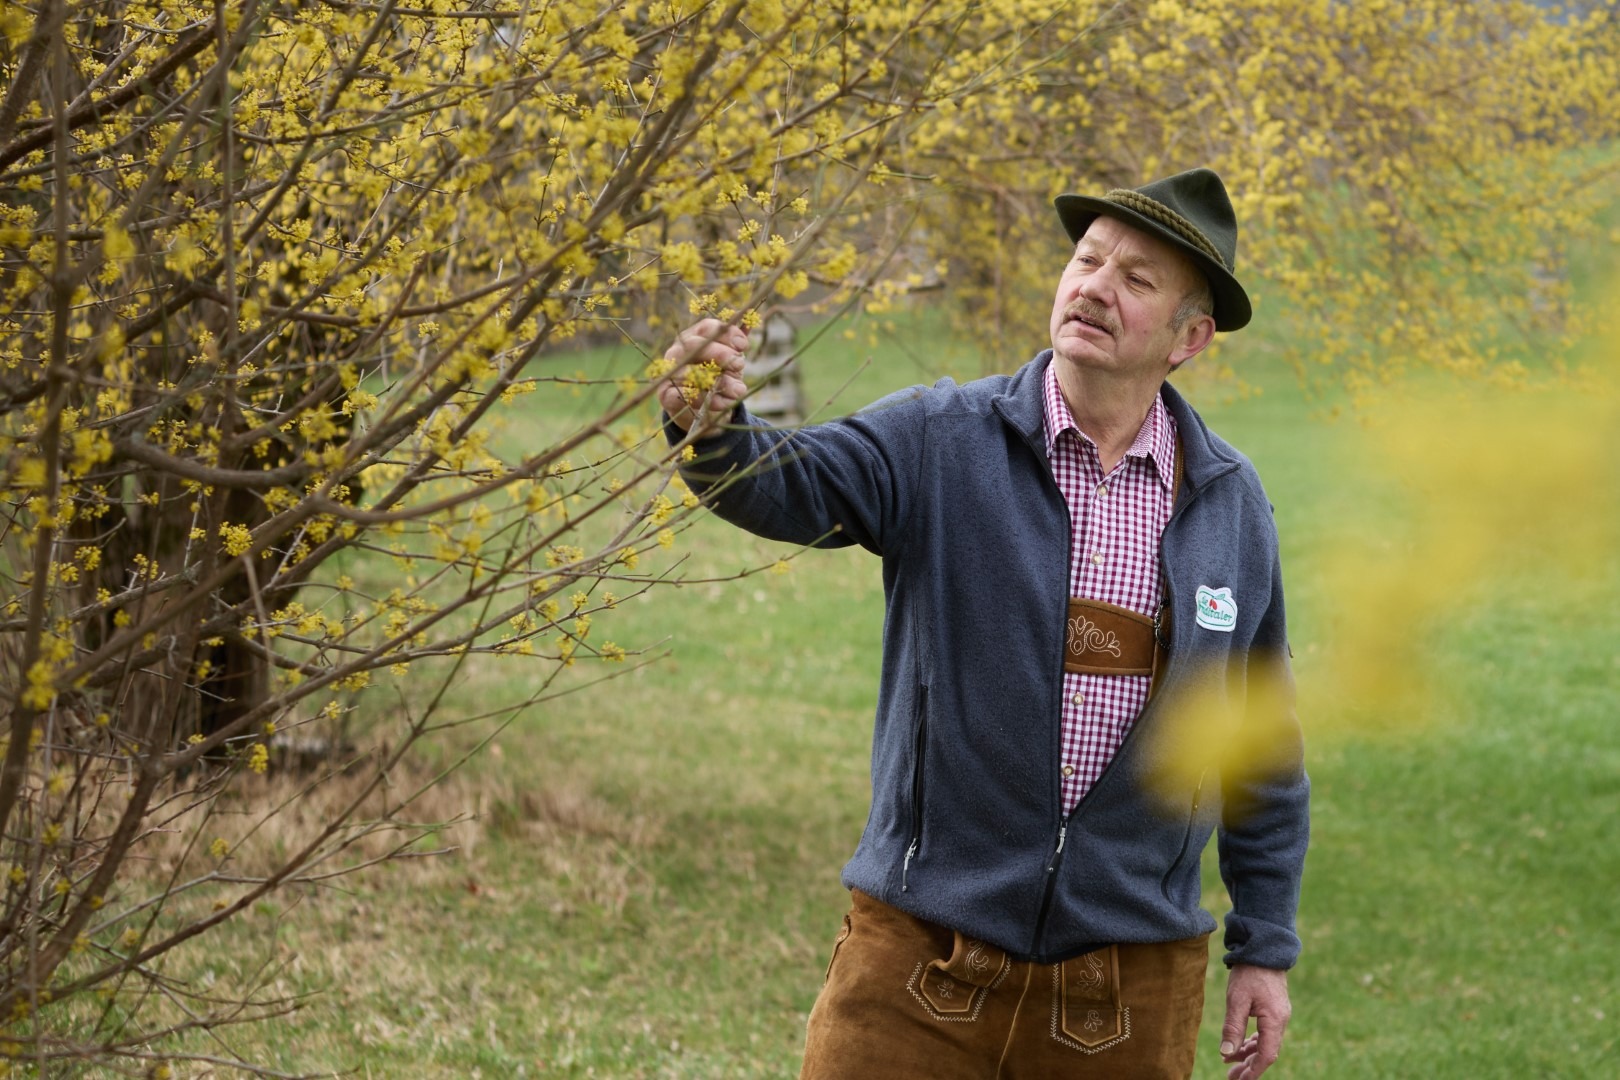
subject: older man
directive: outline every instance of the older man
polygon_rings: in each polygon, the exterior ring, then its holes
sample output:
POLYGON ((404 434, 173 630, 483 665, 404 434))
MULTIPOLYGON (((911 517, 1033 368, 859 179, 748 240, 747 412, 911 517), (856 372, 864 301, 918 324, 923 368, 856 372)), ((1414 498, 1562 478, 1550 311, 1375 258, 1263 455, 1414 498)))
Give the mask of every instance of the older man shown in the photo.
POLYGON ((675 380, 659 390, 675 440, 699 423, 701 453, 688 478, 720 516, 765 537, 824 546, 858 544, 881 556, 887 601, 868 824, 842 878, 853 897, 808 1028, 804 1078, 1186 1078, 1192 1068, 1213 919, 1200 906, 1200 856, 1212 829, 1233 908, 1226 920, 1227 1007, 1221 1049, 1233 1080, 1255 1080, 1275 1061, 1290 1010, 1285 977, 1300 951, 1294 921, 1308 830, 1308 786, 1292 701, 1277 540, 1268 502, 1250 462, 1213 433, 1164 379, 1213 339, 1250 321, 1250 302, 1233 274, 1237 221, 1216 174, 1200 169, 1097 197, 1060 195, 1055 206, 1075 249, 1059 280, 1050 323, 1051 347, 1012 375, 903 391, 848 419, 785 434, 755 422, 741 404, 744 333, 706 319, 682 334, 666 356, 680 364, 712 360, 721 374, 700 403, 675 380), (1221 737, 1263 752, 1193 756, 1217 717, 1242 717, 1221 737))

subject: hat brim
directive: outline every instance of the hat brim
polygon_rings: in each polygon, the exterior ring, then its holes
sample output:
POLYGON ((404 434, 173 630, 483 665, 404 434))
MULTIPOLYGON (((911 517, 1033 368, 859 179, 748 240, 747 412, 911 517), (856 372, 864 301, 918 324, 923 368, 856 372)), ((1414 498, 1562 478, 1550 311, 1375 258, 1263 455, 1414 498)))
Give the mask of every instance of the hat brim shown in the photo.
POLYGON ((1216 330, 1223 332, 1235 331, 1247 325, 1252 317, 1252 307, 1246 292, 1230 271, 1167 227, 1120 204, 1102 198, 1067 194, 1056 197, 1054 203, 1061 221, 1073 242, 1077 243, 1097 216, 1114 218, 1169 242, 1186 255, 1203 271, 1211 289, 1216 330))

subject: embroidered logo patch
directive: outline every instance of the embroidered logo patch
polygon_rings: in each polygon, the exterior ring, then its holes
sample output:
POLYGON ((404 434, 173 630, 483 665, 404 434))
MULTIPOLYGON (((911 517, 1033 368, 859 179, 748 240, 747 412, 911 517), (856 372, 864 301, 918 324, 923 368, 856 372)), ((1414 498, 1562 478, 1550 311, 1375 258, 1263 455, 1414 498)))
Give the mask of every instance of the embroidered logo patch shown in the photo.
POLYGON ((1236 627, 1237 609, 1230 587, 1215 589, 1206 586, 1200 586, 1197 591, 1196 602, 1196 622, 1198 626, 1215 631, 1231 633, 1236 627))

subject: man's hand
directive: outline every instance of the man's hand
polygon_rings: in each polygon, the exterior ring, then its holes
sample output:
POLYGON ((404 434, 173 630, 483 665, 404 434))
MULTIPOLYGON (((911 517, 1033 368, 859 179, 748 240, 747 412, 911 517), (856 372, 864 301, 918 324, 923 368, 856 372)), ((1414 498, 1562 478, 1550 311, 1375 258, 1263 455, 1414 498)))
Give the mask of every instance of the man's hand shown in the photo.
POLYGON ((1287 988, 1287 972, 1240 964, 1231 968, 1228 981, 1226 1014, 1220 1049, 1223 1060, 1233 1066, 1228 1072, 1228 1080, 1257 1080, 1277 1058, 1291 1011, 1287 988), (1257 1033, 1246 1037, 1248 1019, 1255 1017, 1257 1033))
POLYGON ((706 317, 680 333, 664 355, 677 366, 657 390, 659 402, 672 421, 683 430, 690 431, 703 412, 699 438, 712 434, 727 421, 736 405, 748 392, 742 377, 743 354, 749 344, 745 330, 706 317))

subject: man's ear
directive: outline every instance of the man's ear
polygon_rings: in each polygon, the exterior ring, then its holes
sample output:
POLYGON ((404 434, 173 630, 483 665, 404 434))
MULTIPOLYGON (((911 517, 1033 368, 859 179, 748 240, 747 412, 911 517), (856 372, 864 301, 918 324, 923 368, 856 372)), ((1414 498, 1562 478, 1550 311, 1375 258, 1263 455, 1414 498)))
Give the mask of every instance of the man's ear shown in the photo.
POLYGON ((1172 371, 1208 347, 1212 341, 1215 333, 1215 322, 1212 315, 1200 313, 1189 320, 1178 333, 1175 344, 1168 358, 1172 371))

